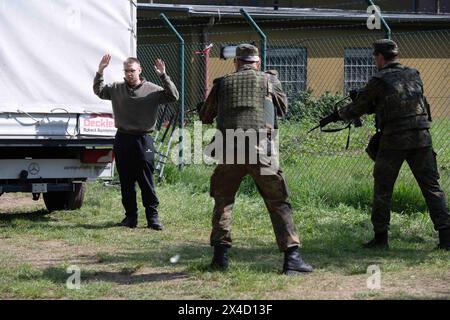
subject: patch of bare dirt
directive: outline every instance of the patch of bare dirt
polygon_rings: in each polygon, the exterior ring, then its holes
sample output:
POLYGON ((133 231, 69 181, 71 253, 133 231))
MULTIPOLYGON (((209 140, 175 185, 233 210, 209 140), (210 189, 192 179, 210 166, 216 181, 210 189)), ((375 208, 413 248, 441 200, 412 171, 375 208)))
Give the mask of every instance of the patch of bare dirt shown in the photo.
POLYGON ((381 292, 388 298, 427 298, 450 299, 450 270, 434 270, 414 269, 411 270, 393 273, 387 273, 384 275, 381 292))
POLYGON ((382 273, 380 287, 379 289, 370 289, 366 286, 369 275, 345 275, 328 272, 311 274, 302 276, 294 280, 298 285, 289 288, 280 292, 270 293, 273 299, 318 299, 343 299, 341 300, 353 299, 450 299, 450 270, 444 270, 438 271, 419 268, 412 268, 411 270, 398 272, 390 272, 382 273))
POLYGON ((183 272, 168 272, 162 268, 139 267, 135 270, 123 270, 113 264, 104 264, 101 260, 101 255, 108 254, 113 255, 116 253, 106 248, 71 245, 59 240, 37 240, 30 237, 26 239, 0 237, 0 254, 6 255, 8 260, 7 265, 29 264, 36 268, 43 269, 65 265, 75 265, 81 268, 87 280, 112 282, 121 285, 133 285, 143 283, 172 281, 176 282, 188 280, 190 279, 188 274, 183 272))
POLYGON ((5 193, 0 196, 0 213, 6 213, 19 208, 21 209, 26 208, 38 210, 45 209, 45 205, 42 197, 37 201, 33 201, 31 193, 5 193))
POLYGON ((84 246, 80 246, 68 245, 62 241, 52 240, 41 240, 29 239, 29 241, 19 240, 16 238, 4 238, 0 240, 0 251, 10 256, 10 262, 15 263, 27 263, 37 267, 45 267, 54 266, 63 263, 80 264, 93 263, 97 263, 96 253, 95 249, 84 246))

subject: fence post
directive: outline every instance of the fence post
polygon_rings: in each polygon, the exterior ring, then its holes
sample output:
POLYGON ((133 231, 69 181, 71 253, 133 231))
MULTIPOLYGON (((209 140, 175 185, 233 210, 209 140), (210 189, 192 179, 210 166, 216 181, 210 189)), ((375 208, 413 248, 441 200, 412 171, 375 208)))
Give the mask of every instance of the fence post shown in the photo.
MULTIPOLYGON (((382 23, 383 24, 383 28, 385 32, 385 38, 387 39, 391 39, 391 30, 389 26, 384 18, 381 13, 382 12, 378 12, 382 23)), ((375 6, 374 2, 371 0, 367 0, 367 3, 371 6, 375 6)))
POLYGON ((184 126, 185 104, 185 62, 184 64, 185 56, 185 44, 184 40, 179 33, 168 19, 164 13, 160 13, 160 17, 164 22, 169 29, 175 34, 179 42, 180 47, 179 51, 180 71, 180 89, 179 87, 180 95, 180 104, 179 111, 180 109, 179 138, 179 170, 183 169, 184 161, 183 154, 184 132, 184 126))
POLYGON ((261 30, 257 24, 244 8, 240 8, 240 12, 251 26, 252 26, 259 35, 261 39, 262 44, 261 53, 261 70, 265 71, 266 67, 266 62, 267 42, 267 38, 263 31, 261 30))

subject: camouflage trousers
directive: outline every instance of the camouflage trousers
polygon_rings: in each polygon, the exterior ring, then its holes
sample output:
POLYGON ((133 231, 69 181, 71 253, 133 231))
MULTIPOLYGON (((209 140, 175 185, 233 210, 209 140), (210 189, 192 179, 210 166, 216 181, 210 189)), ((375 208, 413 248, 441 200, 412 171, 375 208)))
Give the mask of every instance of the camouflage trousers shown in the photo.
POLYGON ((375 233, 383 232, 389 230, 390 218, 391 200, 395 182, 398 176, 402 163, 406 160, 418 184, 425 199, 435 230, 445 229, 450 228, 450 216, 444 194, 438 182, 439 176, 436 159, 436 154, 431 146, 422 148, 405 150, 381 150, 377 156, 373 174, 375 183, 373 205, 371 218, 375 233))
POLYGON ((220 245, 230 247, 232 242, 231 235, 231 216, 236 194, 242 180, 246 175, 250 175, 255 182, 258 190, 264 200, 269 213, 279 249, 284 252, 288 247, 299 246, 299 238, 295 230, 295 226, 293 221, 291 204, 288 201, 288 192, 286 182, 281 170, 272 171, 271 174, 261 174, 261 168, 269 168, 261 164, 219 164, 216 168, 211 178, 210 195, 214 198, 215 202, 212 221, 212 230, 210 240, 212 246, 220 245))

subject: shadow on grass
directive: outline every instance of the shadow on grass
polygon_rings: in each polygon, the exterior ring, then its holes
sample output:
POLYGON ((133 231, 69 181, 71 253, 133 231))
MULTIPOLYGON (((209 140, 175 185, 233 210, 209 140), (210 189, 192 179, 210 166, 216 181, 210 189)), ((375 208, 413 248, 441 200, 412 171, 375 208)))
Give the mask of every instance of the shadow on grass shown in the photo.
POLYGON ((104 253, 100 253, 96 255, 98 262, 105 264, 128 263, 142 265, 149 265, 153 267, 165 267, 173 265, 181 265, 185 266, 190 264, 196 262, 209 258, 212 249, 203 243, 192 241, 187 241, 183 244, 177 245, 171 245, 168 243, 162 243, 157 248, 145 249, 137 251, 125 252, 119 252, 114 254, 104 253), (176 264, 171 262, 171 258, 175 258, 177 255, 178 257, 176 264))
POLYGON ((104 222, 106 223, 94 224, 77 224, 73 227, 77 228, 81 228, 91 230, 91 229, 96 230, 106 229, 119 227, 118 224, 118 222, 104 222))
POLYGON ((124 285, 133 284, 151 282, 156 282, 176 280, 185 279, 189 277, 186 273, 178 272, 163 272, 159 273, 137 274, 128 274, 121 272, 86 272, 82 274, 85 281, 99 281, 114 282, 120 284, 126 284, 124 285))
MULTIPOLYGON (((119 226, 118 222, 108 221, 109 222, 99 223, 95 224, 95 223, 90 224, 86 223, 71 224, 67 224, 49 225, 41 224, 35 225, 40 229, 44 228, 52 231, 69 230, 73 230, 74 228, 78 228, 90 230, 98 230, 114 228, 125 228, 119 226)), ((25 213, 16 213, 0 214, 0 222, 11 222, 19 220, 24 220, 37 222, 41 222, 58 221, 57 219, 51 217, 47 211, 43 210, 38 211, 25 213)), ((32 229, 34 225, 30 225, 30 229, 32 229)))
MULTIPOLYGON (((24 220, 28 221, 41 222, 57 221, 57 219, 52 217, 49 211, 45 210, 36 210, 38 211, 26 212, 0 213, 0 222, 10 222, 24 220)), ((65 225, 50 225, 46 226, 42 224, 39 224, 39 228, 48 227, 49 230, 60 230, 77 228, 90 229, 98 230, 111 228, 118 227, 118 222, 108 222, 97 224, 87 224, 65 225)))
MULTIPOLYGON (((81 269, 80 278, 83 283, 87 283, 96 281, 113 282, 124 285, 135 284, 150 282, 154 282, 176 280, 188 278, 187 273, 177 272, 165 272, 141 274, 134 274, 127 272, 120 271, 116 272, 102 271, 85 271, 81 269)), ((44 270, 41 277, 56 284, 64 284, 71 274, 67 274, 65 267, 49 267, 44 270)))
POLYGON ((49 216, 49 211, 45 210, 35 210, 37 211, 28 212, 24 212, 4 213, 0 213, 0 221, 9 222, 11 222, 17 220, 41 221, 48 221, 55 220, 49 216))

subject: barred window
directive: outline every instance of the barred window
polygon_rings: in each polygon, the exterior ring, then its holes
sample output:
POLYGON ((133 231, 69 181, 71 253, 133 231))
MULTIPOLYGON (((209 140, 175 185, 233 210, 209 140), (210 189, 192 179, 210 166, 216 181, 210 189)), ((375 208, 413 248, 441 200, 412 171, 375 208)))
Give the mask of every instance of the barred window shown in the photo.
POLYGON ((289 98, 293 98, 300 91, 306 90, 307 80, 307 48, 301 48, 276 47, 278 48, 270 48, 267 52, 267 69, 274 69, 278 71, 280 80, 282 84, 283 89, 288 97, 289 98))
POLYGON ((344 88, 346 95, 351 90, 357 88, 363 87, 377 70, 377 69, 374 63, 372 54, 373 50, 370 48, 346 48, 344 51, 344 88))

